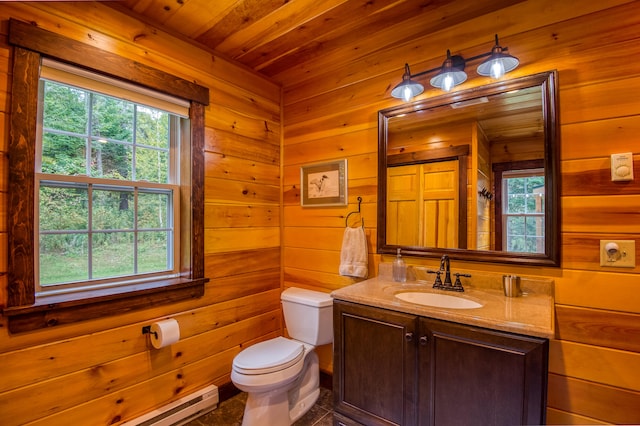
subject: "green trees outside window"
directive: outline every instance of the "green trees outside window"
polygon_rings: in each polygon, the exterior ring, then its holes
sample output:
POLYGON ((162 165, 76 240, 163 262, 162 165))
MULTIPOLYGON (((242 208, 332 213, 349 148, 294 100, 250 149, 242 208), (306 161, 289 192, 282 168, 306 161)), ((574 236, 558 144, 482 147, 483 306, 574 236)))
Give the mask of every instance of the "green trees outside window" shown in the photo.
POLYGON ((503 217, 505 229, 504 236, 506 244, 505 249, 511 252, 544 253, 545 230, 544 201, 544 175, 533 175, 531 176, 505 177, 503 184, 505 192, 503 217))
POLYGON ((178 197, 175 181, 177 162, 171 157, 177 137, 172 137, 179 118, 167 112, 137 103, 49 80, 41 79, 42 128, 37 175, 39 247, 39 281, 42 291, 62 284, 138 276, 152 273, 171 272, 174 267, 174 200, 178 197))

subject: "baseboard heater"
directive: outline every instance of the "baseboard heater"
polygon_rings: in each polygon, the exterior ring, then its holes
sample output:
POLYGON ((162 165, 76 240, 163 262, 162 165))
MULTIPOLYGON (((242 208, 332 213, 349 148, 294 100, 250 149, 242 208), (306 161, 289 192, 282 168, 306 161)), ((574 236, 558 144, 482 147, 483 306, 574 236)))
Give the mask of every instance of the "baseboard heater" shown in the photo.
POLYGON ((121 424, 121 426, 180 426, 192 420, 197 417, 215 409, 219 401, 218 388, 214 385, 210 385, 193 393, 188 395, 146 414, 134 419, 121 424))

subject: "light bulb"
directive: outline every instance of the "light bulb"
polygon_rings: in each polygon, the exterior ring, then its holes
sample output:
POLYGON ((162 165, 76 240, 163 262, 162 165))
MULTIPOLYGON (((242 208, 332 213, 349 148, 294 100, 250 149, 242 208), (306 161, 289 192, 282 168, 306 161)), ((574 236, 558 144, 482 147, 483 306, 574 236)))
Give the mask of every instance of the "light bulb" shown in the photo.
POLYGON ((498 79, 502 77, 505 73, 505 69, 503 64, 503 60, 497 59, 493 61, 492 62, 490 73, 490 76, 495 79, 498 79))
POLYGON ((411 89, 407 86, 406 86, 403 91, 403 95, 402 96, 404 101, 407 102, 412 98, 412 93, 411 89))
POLYGON ((443 81, 442 86, 442 90, 449 92, 454 86, 454 80, 451 74, 452 73, 447 73, 444 78, 443 81))

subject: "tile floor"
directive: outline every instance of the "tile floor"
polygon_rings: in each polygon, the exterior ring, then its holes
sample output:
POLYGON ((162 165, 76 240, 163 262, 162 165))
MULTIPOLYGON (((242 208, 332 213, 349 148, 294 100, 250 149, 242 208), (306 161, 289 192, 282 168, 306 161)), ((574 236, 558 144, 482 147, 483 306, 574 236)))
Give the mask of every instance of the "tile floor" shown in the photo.
MULTIPOLYGON (((242 392, 225 401, 221 402, 215 410, 191 421, 184 426, 241 426, 247 394, 242 392)), ((321 386, 320 391, 320 395, 315 405, 292 426, 329 426, 333 424, 333 396, 331 391, 321 386)))

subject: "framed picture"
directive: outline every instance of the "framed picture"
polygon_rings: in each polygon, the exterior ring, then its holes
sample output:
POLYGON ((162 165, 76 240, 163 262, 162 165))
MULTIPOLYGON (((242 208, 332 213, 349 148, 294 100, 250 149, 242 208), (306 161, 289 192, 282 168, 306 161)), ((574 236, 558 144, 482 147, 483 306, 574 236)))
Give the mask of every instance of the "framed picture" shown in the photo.
POLYGON ((331 162, 310 164, 301 167, 301 174, 300 178, 301 186, 301 206, 306 207, 341 206, 345 206, 348 204, 347 191, 347 160, 343 159, 331 162))

